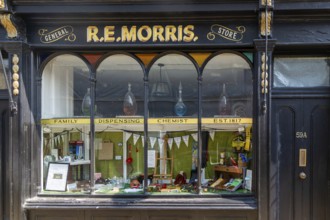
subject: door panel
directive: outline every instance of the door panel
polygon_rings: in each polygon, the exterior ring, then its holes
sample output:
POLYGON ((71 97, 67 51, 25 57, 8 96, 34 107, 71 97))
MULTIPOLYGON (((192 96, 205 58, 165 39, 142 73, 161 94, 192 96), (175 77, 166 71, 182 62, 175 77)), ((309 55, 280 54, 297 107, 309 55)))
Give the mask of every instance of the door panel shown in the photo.
POLYGON ((270 159, 270 219, 303 220, 326 220, 330 219, 328 208, 330 197, 329 187, 330 141, 330 100, 326 99, 272 99, 272 114, 271 118, 272 128, 270 159), (306 150, 306 166, 300 166, 299 161, 299 153, 301 149, 306 150), (305 174, 306 178, 303 178, 305 174))
POLYGON ((273 124, 272 131, 272 142, 276 143, 271 149, 271 163, 270 170, 272 183, 271 186, 271 203, 274 212, 271 213, 272 219, 285 219, 290 220, 294 219, 294 208, 296 199, 293 197, 297 194, 293 192, 298 189, 295 186, 295 172, 294 163, 296 155, 295 154, 295 137, 297 110, 300 108, 299 103, 293 103, 288 101, 286 102, 278 103, 274 104, 275 108, 272 110, 277 113, 273 115, 272 124, 273 124))
POLYGON ((329 134, 330 128, 329 107, 325 105, 317 105, 317 107, 313 109, 310 119, 311 131, 311 154, 312 158, 311 165, 312 166, 311 173, 313 177, 311 185, 312 193, 312 202, 311 206, 312 212, 312 219, 330 219, 329 212, 327 215, 327 211, 329 208, 329 199, 330 193, 328 190, 328 182, 330 177, 329 172, 330 160, 329 156, 330 140, 329 142, 330 132, 329 134))

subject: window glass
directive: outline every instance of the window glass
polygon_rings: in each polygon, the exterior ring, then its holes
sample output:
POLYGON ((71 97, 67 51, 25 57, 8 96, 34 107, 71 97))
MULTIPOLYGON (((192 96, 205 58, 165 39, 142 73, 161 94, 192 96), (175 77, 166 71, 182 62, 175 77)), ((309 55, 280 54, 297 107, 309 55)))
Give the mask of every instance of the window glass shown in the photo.
POLYGON ((328 86, 330 85, 329 68, 329 58, 325 57, 276 57, 274 61, 274 86, 279 88, 284 87, 295 87, 299 88, 308 87, 317 87, 328 86))
POLYGON ((8 75, 8 54, 1 50, 1 55, 0 53, 1 57, 0 70, 0 89, 6 89, 7 87, 5 79, 5 71, 8 75))
POLYGON ((69 117, 84 115, 82 107, 82 101, 89 87, 89 70, 84 62, 78 57, 71 55, 61 55, 54 58, 49 62, 48 62, 43 71, 42 78, 42 118, 69 117))
POLYGON ((96 77, 96 99, 97 111, 95 123, 95 139, 94 143, 95 167, 95 188, 94 193, 110 195, 119 194, 139 194, 143 193, 142 185, 144 173, 144 148, 143 144, 144 130, 143 118, 144 112, 144 84, 143 79, 144 75, 141 65, 131 57, 126 55, 118 54, 107 57, 98 67, 96 77))
POLYGON ((89 70, 86 64, 78 57, 66 54, 57 56, 52 59, 48 62, 43 70, 42 77, 42 123, 43 171, 43 193, 54 193, 58 192, 77 193, 90 193, 90 162, 89 139, 89 113, 82 110, 83 100, 86 93, 86 88, 89 88, 89 70))
POLYGON ((252 151, 251 142, 252 112, 252 75, 251 68, 248 62, 239 55, 231 53, 222 53, 211 58, 207 63, 202 74, 203 78, 202 85, 202 126, 204 131, 202 133, 202 167, 204 168, 202 174, 202 185, 204 194, 251 193, 251 182, 247 181, 252 179, 252 151))
POLYGON ((252 74, 251 69, 247 61, 240 56, 230 53, 223 53, 212 58, 205 67, 203 73, 202 96, 203 106, 202 104, 203 112, 202 110, 203 117, 224 117, 228 116, 247 117, 252 117, 252 74))
POLYGON ((155 194, 177 194, 196 193, 197 173, 198 162, 197 157, 198 148, 197 129, 198 101, 198 90, 197 71, 194 65, 187 57, 177 54, 168 54, 158 59, 151 68, 149 74, 149 114, 150 118, 148 122, 149 135, 148 156, 148 176, 152 177, 148 186, 148 192, 155 194))
POLYGON ((126 55, 112 55, 104 60, 97 69, 96 80, 97 80, 96 87, 96 98, 97 112, 99 117, 137 116, 144 116, 144 93, 143 72, 141 67, 137 61, 126 55), (132 106, 128 105, 131 100, 132 102, 132 106), (126 101, 124 101, 126 97, 126 101))
POLYGON ((138 195, 142 194, 163 195, 188 195, 200 193, 210 195, 251 193, 252 166, 252 72, 248 61, 238 54, 230 53, 197 56, 199 65, 204 66, 201 70, 202 81, 198 82, 199 69, 188 55, 170 53, 154 59, 150 69, 142 65, 132 56, 125 54, 114 54, 106 57, 94 56, 102 60, 96 69, 94 88, 93 73, 85 62, 77 56, 66 54, 57 56, 47 61, 42 73, 42 116, 41 120, 42 128, 43 166, 42 178, 43 184, 42 193, 51 194, 138 195), (198 113, 200 97, 202 114, 198 113), (143 108, 148 99, 148 109, 143 108), (149 93, 145 94, 147 84, 149 93), (202 124, 199 130, 199 120, 202 124), (96 105, 91 106, 94 100, 96 105), (146 182, 148 187, 143 187, 146 182))

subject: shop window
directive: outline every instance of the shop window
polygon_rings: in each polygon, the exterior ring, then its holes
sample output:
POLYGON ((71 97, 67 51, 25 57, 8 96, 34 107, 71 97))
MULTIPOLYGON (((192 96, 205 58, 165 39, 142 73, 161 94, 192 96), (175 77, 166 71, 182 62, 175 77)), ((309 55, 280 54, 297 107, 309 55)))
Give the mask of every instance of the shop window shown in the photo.
POLYGON ((198 91, 197 70, 191 60, 180 54, 168 54, 157 59, 152 66, 149 72, 149 113, 148 134, 150 142, 148 146, 148 175, 153 177, 148 186, 148 193, 158 194, 175 192, 196 193, 198 159, 197 161, 198 144, 197 141, 198 91))
POLYGON ((65 192, 72 189, 73 191, 78 188, 88 192, 90 179, 90 164, 89 137, 90 125, 89 113, 83 108, 84 98, 86 94, 86 88, 90 87, 89 79, 90 77, 90 71, 87 65, 78 57, 73 55, 66 54, 56 56, 49 60, 43 70, 42 75, 42 93, 41 97, 42 101, 42 125, 43 168, 43 189, 47 192, 65 192))
POLYGON ((55 194, 130 195, 150 194, 155 195, 172 195, 205 194, 213 195, 233 193, 251 193, 252 163, 251 131, 252 127, 252 74, 249 61, 240 54, 232 53, 224 53, 212 55, 203 53, 190 55, 182 53, 153 54, 148 64, 143 65, 134 54, 119 53, 102 56, 97 55, 98 62, 89 64, 78 56, 68 54, 56 56, 47 60, 42 73, 42 106, 43 186, 43 194, 55 194), (95 64, 95 73, 88 67, 95 64), (219 108, 225 99, 227 106, 219 108))
POLYGON ((252 152, 251 139, 252 117, 252 75, 251 68, 247 60, 240 55, 232 53, 222 53, 211 58, 206 64, 202 74, 203 78, 202 95, 202 112, 203 116, 202 121, 203 132, 202 139, 202 166, 203 170, 202 183, 205 188, 205 193, 224 193, 228 192, 251 193, 252 166, 252 152), (210 180, 214 181, 210 185, 210 180))
POLYGON ((279 88, 283 88, 287 87, 296 88, 320 87, 329 86, 330 84, 329 57, 275 57, 274 62, 274 79, 273 83, 274 87, 279 88))
POLYGON ((107 56, 97 68, 96 77, 96 90, 95 88, 97 110, 95 124, 95 139, 94 143, 95 167, 95 172, 94 176, 95 184, 93 194, 100 194, 111 195, 118 194, 139 194, 143 193, 142 185, 144 170, 144 141, 142 140, 144 136, 144 126, 143 122, 144 110, 144 73, 141 65, 134 59, 128 55, 120 54, 107 56))

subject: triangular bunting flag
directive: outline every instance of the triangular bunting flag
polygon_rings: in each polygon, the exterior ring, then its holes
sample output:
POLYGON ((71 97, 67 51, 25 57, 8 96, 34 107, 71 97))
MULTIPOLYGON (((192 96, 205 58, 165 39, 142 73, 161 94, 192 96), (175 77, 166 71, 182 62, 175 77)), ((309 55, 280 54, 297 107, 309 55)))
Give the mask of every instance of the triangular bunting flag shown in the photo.
POLYGON ((158 141, 159 149, 162 149, 163 148, 164 140, 161 138, 159 138, 158 141))
POLYGON ((157 139, 156 137, 149 137, 151 146, 152 150, 153 149, 157 139))
POLYGON ((189 139, 189 135, 186 135, 182 137, 183 140, 187 147, 188 147, 189 139))
POLYGON ((126 132, 125 133, 125 142, 127 142, 130 137, 131 137, 132 133, 126 132))
POLYGON ((178 148, 180 148, 181 141, 181 137, 175 137, 174 140, 178 148))
POLYGON ((172 149, 173 142, 173 138, 168 138, 167 142, 170 150, 172 149))
POLYGON ((141 136, 137 134, 133 134, 133 142, 135 146, 137 142, 140 137, 141 136))
POLYGON ((195 133, 191 134, 191 135, 195 142, 196 141, 197 143, 198 139, 198 133, 195 133))
POLYGON ((215 131, 210 131, 209 134, 212 141, 214 141, 215 131))

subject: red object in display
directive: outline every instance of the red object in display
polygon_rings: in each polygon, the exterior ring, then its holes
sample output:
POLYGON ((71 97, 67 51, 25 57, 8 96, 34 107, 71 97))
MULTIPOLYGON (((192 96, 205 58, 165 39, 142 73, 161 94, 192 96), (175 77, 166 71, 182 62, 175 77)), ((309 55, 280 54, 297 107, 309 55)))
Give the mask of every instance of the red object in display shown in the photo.
POLYGON ((132 159, 131 152, 132 147, 129 143, 128 148, 128 159, 127 157, 126 162, 127 164, 131 164, 133 161, 133 157, 132 159))

